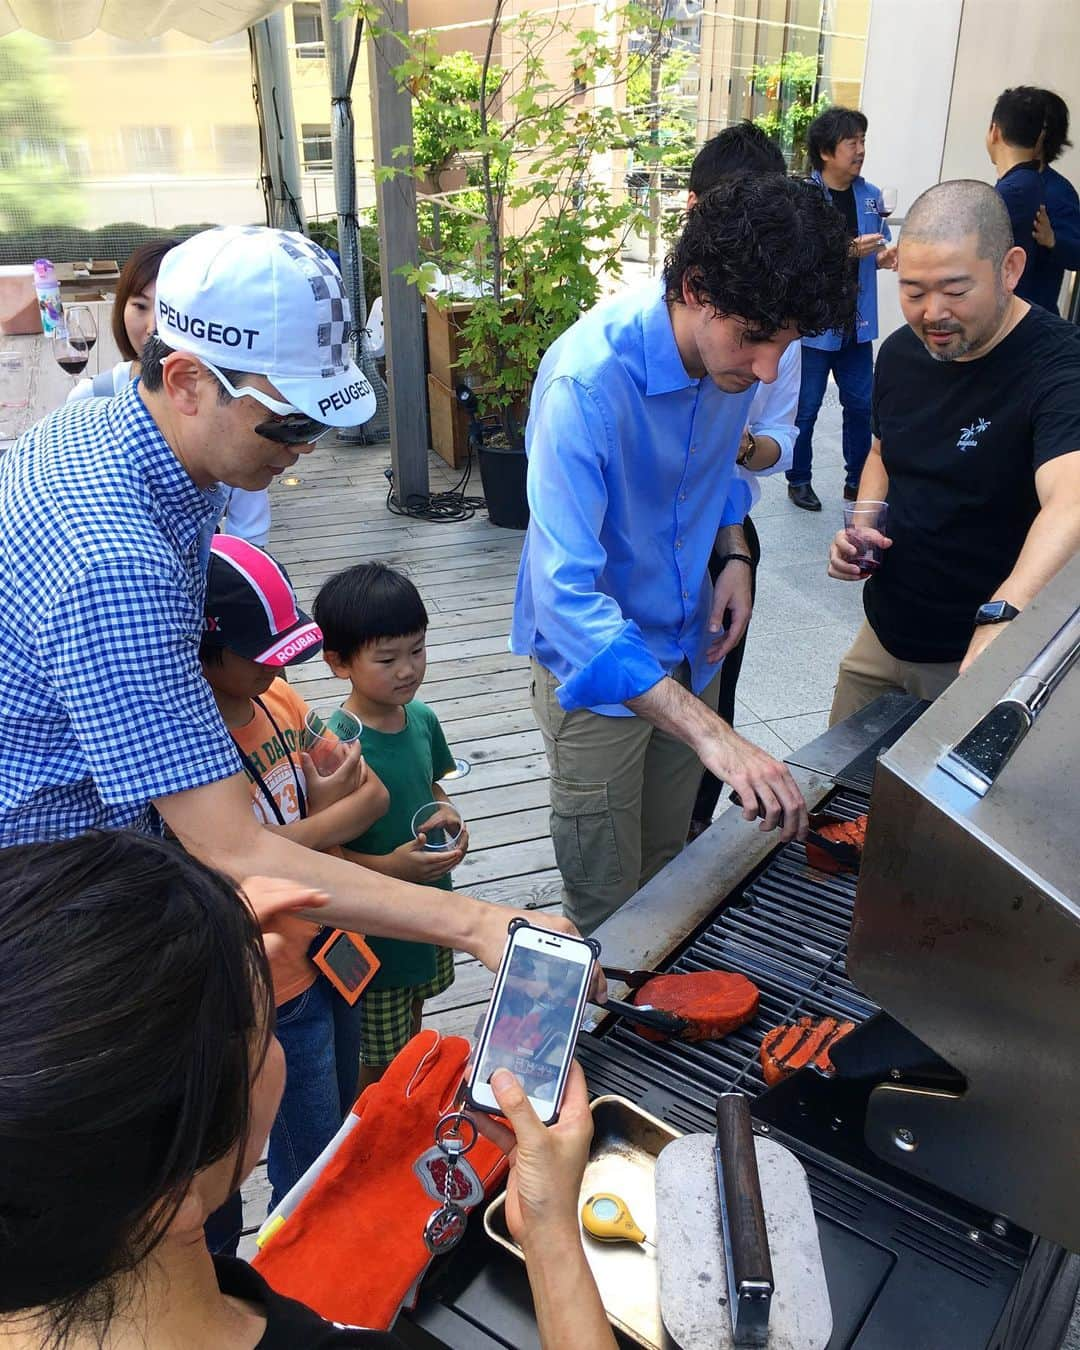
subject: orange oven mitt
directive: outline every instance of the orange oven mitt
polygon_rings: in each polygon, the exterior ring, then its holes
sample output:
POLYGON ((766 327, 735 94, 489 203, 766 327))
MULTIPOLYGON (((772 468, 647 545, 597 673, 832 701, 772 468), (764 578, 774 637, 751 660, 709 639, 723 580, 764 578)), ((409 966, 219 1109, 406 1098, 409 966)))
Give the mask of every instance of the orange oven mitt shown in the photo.
MULTIPOLYGON (((427 1029, 414 1037, 389 1065, 382 1079, 365 1090, 333 1142, 264 1225, 254 1266, 278 1293, 300 1300, 327 1319, 375 1329, 389 1329, 401 1307, 416 1289, 432 1258, 423 1239, 425 1224, 440 1205, 420 1177, 440 1188, 446 1166, 434 1146, 435 1123, 453 1104, 471 1048, 466 1040, 427 1029)), ((505 1175, 506 1159, 498 1148, 480 1136, 464 1159, 487 1194, 505 1175)), ((459 1203, 469 1209, 481 1199, 458 1194, 459 1203)))

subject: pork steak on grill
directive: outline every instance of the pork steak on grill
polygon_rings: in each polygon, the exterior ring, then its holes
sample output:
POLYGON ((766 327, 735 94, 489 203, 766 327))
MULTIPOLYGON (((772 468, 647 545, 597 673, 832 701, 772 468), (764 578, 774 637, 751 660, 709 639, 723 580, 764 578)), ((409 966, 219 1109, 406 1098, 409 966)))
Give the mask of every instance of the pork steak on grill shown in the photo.
MULTIPOLYGON (((755 1016, 760 996, 757 986, 743 975, 724 971, 705 971, 680 974, 663 974, 651 978, 633 994, 632 1001, 636 1006, 651 1006, 685 1019, 688 1024, 680 1037, 687 1041, 703 1041, 719 1039, 740 1027, 755 1016)), ((637 1033, 649 1039, 659 1041, 667 1038, 654 1030, 641 1027, 637 1033)))

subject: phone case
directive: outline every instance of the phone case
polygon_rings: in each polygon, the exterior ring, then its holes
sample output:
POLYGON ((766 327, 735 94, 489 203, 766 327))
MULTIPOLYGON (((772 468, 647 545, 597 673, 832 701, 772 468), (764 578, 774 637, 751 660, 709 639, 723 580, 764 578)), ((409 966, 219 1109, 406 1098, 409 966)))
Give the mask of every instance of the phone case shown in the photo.
MULTIPOLYGON (((488 1114, 498 1115, 498 1109, 476 1100, 472 1092, 472 1080, 471 1075, 465 1078, 462 1087, 462 1095, 469 1108, 488 1114)), ((508 955, 511 947, 508 942, 497 976, 488 1009, 488 1014, 495 1001, 496 993, 500 991, 505 971, 508 966, 508 955)), ((508 924, 508 935, 512 937, 520 927, 535 928, 539 931, 551 932, 529 923, 528 919, 516 917, 508 924)), ((595 961, 599 961, 601 945, 595 938, 577 938, 573 940, 584 942, 591 949, 595 961)), ((542 1123, 552 1125, 558 1122, 562 1094, 560 1090, 559 1100, 552 1116, 542 1123)), ((477 1049, 484 1040, 487 1029, 487 1013, 485 1019, 477 1049)), ((479 1054, 475 1063, 479 1065, 479 1054)))

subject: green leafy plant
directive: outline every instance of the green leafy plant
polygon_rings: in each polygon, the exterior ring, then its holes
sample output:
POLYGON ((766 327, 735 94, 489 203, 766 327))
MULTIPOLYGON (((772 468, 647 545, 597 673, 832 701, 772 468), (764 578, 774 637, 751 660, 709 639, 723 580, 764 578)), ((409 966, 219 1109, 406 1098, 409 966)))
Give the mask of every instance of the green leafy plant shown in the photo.
MULTIPOLYGON (((470 370, 482 412, 497 413, 512 444, 521 441, 520 418, 541 358, 552 342, 599 298, 605 279, 621 271, 620 252, 627 234, 642 222, 639 206, 611 190, 610 179, 594 171, 596 158, 640 143, 642 124, 613 95, 643 58, 627 55, 626 33, 657 21, 648 6, 623 4, 613 32, 574 28, 573 22, 547 11, 505 16, 505 0, 495 0, 483 58, 476 67, 477 81, 465 91, 475 69, 465 54, 450 64, 438 56, 431 33, 404 38, 379 27, 379 10, 365 0, 353 0, 352 8, 363 15, 372 41, 400 41, 401 59, 394 70, 400 86, 410 90, 423 136, 414 156, 403 146, 399 164, 382 168, 382 174, 422 173, 429 165, 463 161, 480 200, 459 211, 453 232, 443 231, 433 259, 473 296, 471 310, 462 322, 462 366, 470 370), (445 103, 446 78, 463 108, 452 117, 424 106, 430 97, 445 103)), ((420 262, 406 274, 419 286, 426 285, 430 274, 420 262)))
POLYGON ((827 94, 815 95, 819 80, 819 65, 817 56, 787 51, 778 61, 753 67, 749 75, 756 90, 775 106, 753 119, 755 124, 781 145, 794 172, 807 171, 806 132, 812 120, 830 104, 827 94))

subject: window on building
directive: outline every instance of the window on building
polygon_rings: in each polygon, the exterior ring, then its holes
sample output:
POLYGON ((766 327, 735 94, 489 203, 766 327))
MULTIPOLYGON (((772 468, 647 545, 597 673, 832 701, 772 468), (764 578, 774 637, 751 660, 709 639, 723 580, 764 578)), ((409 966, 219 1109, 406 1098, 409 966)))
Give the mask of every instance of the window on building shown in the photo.
POLYGON ((259 147, 257 127, 248 124, 214 126, 212 135, 219 168, 228 171, 251 171, 257 168, 259 160, 259 147))
POLYGON ((325 49, 320 5, 315 3, 297 3, 292 6, 297 58, 303 59, 325 58, 325 49))
POLYGON ((177 162, 174 128, 166 126, 136 126, 123 129, 123 144, 127 171, 135 173, 158 173, 176 170, 177 162))
POLYGON ((331 168, 332 152, 331 129, 329 124, 315 124, 303 123, 302 128, 302 153, 304 168, 309 169, 331 168))

